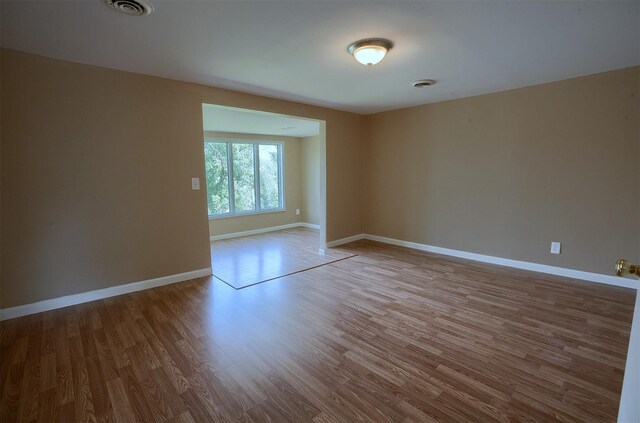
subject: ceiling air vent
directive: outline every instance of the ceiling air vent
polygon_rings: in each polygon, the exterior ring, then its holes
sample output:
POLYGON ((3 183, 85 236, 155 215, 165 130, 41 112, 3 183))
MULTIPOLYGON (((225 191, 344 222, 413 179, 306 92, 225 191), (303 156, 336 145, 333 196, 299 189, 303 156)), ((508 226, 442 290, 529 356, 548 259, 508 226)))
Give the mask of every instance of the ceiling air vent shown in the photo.
POLYGON ((422 88, 430 86, 435 84, 436 82, 435 80, 429 79, 421 79, 423 80, 418 80, 413 82, 412 85, 413 86, 417 88, 422 88))
POLYGON ((117 11, 121 13, 133 16, 143 16, 151 14, 153 11, 153 7, 148 1, 144 0, 105 0, 108 6, 117 11))

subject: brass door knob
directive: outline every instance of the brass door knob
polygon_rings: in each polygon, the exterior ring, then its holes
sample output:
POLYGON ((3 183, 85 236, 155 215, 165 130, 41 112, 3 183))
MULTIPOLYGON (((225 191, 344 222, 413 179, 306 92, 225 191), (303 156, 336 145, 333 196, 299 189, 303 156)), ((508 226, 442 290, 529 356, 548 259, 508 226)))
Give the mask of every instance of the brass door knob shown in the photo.
POLYGON ((640 277, 640 265, 636 264, 630 264, 627 260, 623 259, 619 259, 616 263, 615 267, 615 271, 616 275, 621 276, 629 274, 634 274, 640 277))

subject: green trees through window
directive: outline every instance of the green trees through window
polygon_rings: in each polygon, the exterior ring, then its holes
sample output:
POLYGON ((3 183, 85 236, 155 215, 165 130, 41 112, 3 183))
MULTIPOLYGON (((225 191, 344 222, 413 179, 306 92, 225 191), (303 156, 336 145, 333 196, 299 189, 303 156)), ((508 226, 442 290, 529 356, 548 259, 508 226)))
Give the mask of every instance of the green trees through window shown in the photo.
POLYGON ((262 208, 269 209, 280 208, 279 179, 279 148, 275 145, 258 145, 259 156, 260 190, 260 201, 262 208))
POLYGON ((282 143, 233 142, 214 140, 205 140, 204 145, 208 210, 209 216, 239 214, 251 212, 283 209, 282 185, 282 143))
POLYGON ((255 189, 255 175, 254 152, 254 145, 250 144, 231 144, 232 148, 233 178, 234 189, 235 209, 236 212, 243 211, 255 210, 256 206, 255 189))
POLYGON ((204 142, 205 152, 206 184, 208 203, 208 215, 230 213, 229 192, 229 173, 227 147, 227 143, 222 143, 204 142))

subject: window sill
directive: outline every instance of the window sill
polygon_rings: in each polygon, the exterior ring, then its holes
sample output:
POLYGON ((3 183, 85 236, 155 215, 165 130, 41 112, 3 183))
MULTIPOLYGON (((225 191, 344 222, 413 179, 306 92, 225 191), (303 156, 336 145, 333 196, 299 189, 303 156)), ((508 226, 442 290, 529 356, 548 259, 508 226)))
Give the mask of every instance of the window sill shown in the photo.
POLYGON ((270 209, 268 210, 251 211, 241 212, 237 212, 232 214, 214 215, 209 215, 207 220, 216 220, 220 219, 233 218, 249 216, 265 214, 286 212, 286 209, 270 209))

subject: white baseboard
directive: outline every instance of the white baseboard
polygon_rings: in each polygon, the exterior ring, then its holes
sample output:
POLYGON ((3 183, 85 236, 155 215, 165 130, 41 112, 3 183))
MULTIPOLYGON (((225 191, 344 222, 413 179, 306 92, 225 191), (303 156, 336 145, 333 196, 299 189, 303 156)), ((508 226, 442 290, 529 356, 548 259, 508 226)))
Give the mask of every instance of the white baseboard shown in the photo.
MULTIPOLYGON (((450 256, 476 261, 532 271, 628 288, 637 289, 639 284, 637 280, 618 277, 528 262, 497 257, 434 246, 368 234, 359 234, 326 243, 328 248, 364 239, 450 256)), ((101 299, 174 283, 212 275, 211 267, 173 275, 106 288, 42 301, 0 310, 0 321, 101 299)), ((263 229, 259 232, 251 231, 236 233, 236 236, 250 235, 251 233, 260 233, 302 226, 309 224, 296 223, 263 229)), ((227 236, 232 234, 222 235, 227 236)))
POLYGON ((327 247, 333 247, 363 239, 434 253, 466 259, 481 262, 549 274, 628 288, 638 289, 640 284, 638 280, 576 270, 529 262, 509 259, 463 251, 406 241, 380 236, 368 234, 358 234, 349 237, 333 241, 327 243, 327 247))
POLYGON ((326 243, 327 248, 330 248, 356 241, 363 239, 365 239, 366 235, 367 234, 358 234, 352 236, 332 241, 326 243))
POLYGON ((208 268, 141 281, 119 285, 107 288, 70 295, 4 309, 0 309, 0 320, 6 320, 41 312, 74 305, 115 296, 184 281, 202 277, 210 276, 212 273, 212 268, 208 268))
POLYGON ((367 234, 362 234, 360 239, 366 239, 404 247, 476 261, 532 271, 583 280, 601 283, 628 288, 638 289, 638 280, 582 271, 523 261, 509 259, 486 255, 451 249, 439 247, 385 237, 367 234))
POLYGON ((304 227, 314 229, 320 229, 319 225, 315 225, 303 222, 294 223, 251 230, 231 233, 219 235, 210 236, 210 241, 214 241, 234 238, 258 234, 281 230, 299 227, 304 227))

